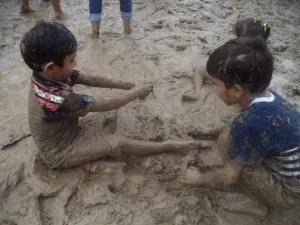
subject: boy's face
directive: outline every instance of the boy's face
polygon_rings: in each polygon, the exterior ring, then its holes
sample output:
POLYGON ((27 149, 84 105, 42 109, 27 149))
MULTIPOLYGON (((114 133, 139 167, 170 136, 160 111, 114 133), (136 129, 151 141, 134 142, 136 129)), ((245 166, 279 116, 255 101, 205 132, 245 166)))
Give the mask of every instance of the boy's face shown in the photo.
POLYGON ((214 77, 212 77, 212 78, 214 85, 215 90, 218 97, 228 106, 235 104, 240 103, 241 99, 243 95, 243 90, 242 90, 238 87, 227 88, 224 82, 214 77))
POLYGON ((76 61, 76 52, 73 53, 69 55, 67 55, 63 62, 63 66, 61 67, 55 64, 53 64, 52 63, 51 68, 48 69, 46 68, 45 74, 51 79, 53 80, 60 81, 64 82, 68 80, 77 64, 76 61))

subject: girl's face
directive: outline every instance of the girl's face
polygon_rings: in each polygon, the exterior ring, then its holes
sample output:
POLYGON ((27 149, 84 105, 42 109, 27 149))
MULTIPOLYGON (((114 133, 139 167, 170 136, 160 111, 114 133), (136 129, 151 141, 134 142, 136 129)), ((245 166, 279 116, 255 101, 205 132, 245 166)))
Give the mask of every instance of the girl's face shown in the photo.
POLYGON ((228 106, 235 104, 240 103, 241 100, 243 95, 243 90, 239 87, 233 86, 235 87, 229 88, 227 88, 224 82, 218 79, 219 78, 212 77, 214 88, 217 96, 228 106))

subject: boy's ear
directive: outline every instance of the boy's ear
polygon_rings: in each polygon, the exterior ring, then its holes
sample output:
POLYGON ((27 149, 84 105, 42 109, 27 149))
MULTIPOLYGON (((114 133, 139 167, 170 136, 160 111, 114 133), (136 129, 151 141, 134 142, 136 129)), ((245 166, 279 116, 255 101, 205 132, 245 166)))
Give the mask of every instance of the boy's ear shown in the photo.
POLYGON ((54 62, 48 62, 48 63, 44 65, 44 67, 43 71, 46 76, 50 76, 51 77, 53 70, 55 66, 54 62))

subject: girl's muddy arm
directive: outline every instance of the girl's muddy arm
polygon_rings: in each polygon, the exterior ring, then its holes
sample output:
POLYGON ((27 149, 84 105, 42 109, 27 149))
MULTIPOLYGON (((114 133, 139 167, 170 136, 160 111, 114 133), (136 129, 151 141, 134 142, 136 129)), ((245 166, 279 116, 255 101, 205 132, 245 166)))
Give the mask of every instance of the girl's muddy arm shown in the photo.
POLYGON ((108 111, 119 108, 120 107, 136 99, 137 98, 143 99, 149 95, 152 92, 153 86, 150 86, 150 85, 143 88, 136 90, 132 90, 131 92, 124 94, 123 94, 116 98, 110 99, 94 99, 94 102, 91 107, 90 112, 97 112, 108 111))
POLYGON ((132 89, 135 85, 133 83, 116 80, 111 79, 102 77, 93 76, 85 74, 86 73, 79 72, 80 74, 77 79, 75 83, 80 84, 92 87, 111 88, 121 89, 128 90, 132 89))
POLYGON ((199 171, 187 169, 180 179, 183 184, 195 186, 221 187, 225 187, 236 182, 240 175, 242 171, 244 166, 243 165, 238 163, 231 160, 228 160, 223 168, 202 174, 199 171))

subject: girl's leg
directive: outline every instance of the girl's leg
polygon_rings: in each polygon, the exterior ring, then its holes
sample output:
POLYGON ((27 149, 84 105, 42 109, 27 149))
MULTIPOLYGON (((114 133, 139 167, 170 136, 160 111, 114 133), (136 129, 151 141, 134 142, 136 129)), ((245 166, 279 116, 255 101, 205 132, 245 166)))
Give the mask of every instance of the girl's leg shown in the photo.
POLYGON ((102 14, 102 0, 89 0, 89 8, 90 16, 89 18, 91 22, 91 38, 99 38, 100 22, 101 22, 102 14))
POLYGON ((254 169, 250 168, 245 168, 243 172, 239 181, 241 187, 245 192, 249 194, 249 196, 256 199, 260 206, 262 205, 266 205, 271 208, 278 207, 288 207, 289 205, 285 198, 282 194, 284 193, 282 184, 278 182, 273 179, 272 175, 268 172, 264 166, 260 166, 254 169))
POLYGON ((34 12, 29 6, 29 0, 22 0, 21 2, 20 13, 29 13, 34 12))
POLYGON ((63 13, 61 9, 59 0, 52 0, 53 10, 54 8, 55 17, 58 19, 64 19, 63 13))
POLYGON ((131 27, 132 9, 132 0, 120 0, 120 8, 121 16, 123 20, 124 33, 125 35, 129 35, 131 32, 131 27))

